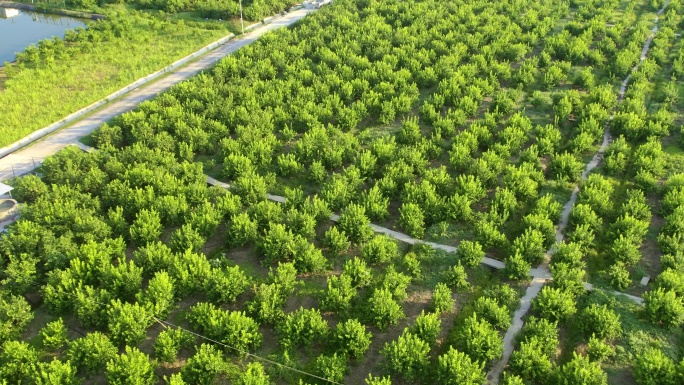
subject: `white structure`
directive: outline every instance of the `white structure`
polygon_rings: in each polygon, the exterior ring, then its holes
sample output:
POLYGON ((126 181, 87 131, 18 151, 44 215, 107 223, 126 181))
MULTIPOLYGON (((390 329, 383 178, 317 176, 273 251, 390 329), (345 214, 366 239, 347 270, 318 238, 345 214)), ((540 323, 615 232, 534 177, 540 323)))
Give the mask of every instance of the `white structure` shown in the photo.
POLYGON ((11 197, 10 191, 14 189, 13 187, 3 183, 0 183, 0 196, 2 196, 6 194, 9 194, 11 197))
POLYGON ((18 16, 20 12, 18 9, 10 8, 0 8, 0 17, 3 18, 9 18, 13 17, 18 16))
POLYGON ((312 3, 313 7, 316 9, 318 9, 322 7, 331 3, 333 1, 331 0, 314 0, 312 3))

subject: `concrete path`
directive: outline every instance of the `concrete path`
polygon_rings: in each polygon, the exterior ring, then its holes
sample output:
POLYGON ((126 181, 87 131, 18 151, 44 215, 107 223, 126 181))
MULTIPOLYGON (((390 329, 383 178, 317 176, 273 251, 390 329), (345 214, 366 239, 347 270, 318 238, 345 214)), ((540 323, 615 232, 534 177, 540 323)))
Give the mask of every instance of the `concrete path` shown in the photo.
MULTIPOLYGON (((537 273, 522 299, 520 307, 516 310, 511 325, 504 335, 504 348, 502 357, 493 367, 487 375, 489 385, 496 385, 505 369, 513 352, 515 336, 519 333, 524 325, 522 319, 530 309, 531 303, 541 290, 544 284, 551 280, 551 276, 548 266, 554 250, 548 250, 544 261, 537 269, 537 273), (545 279, 541 279, 542 275, 549 276, 545 279)), ((581 176, 581 180, 585 181, 589 175, 600 163, 606 150, 611 143, 612 139, 609 129, 613 115, 606 124, 602 144, 591 160, 586 166, 581 176)), ((559 244, 565 239, 564 230, 568 223, 569 217, 578 197, 579 187, 575 187, 568 202, 564 205, 559 223, 557 227, 556 240, 559 244)), ((636 71, 647 56, 652 41, 658 29, 659 17, 655 17, 655 25, 643 47, 640 60, 630 72, 636 71)), ((632 73, 630 73, 623 81, 619 90, 618 97, 619 102, 623 100, 632 73)), ((638 297, 612 290, 613 294, 623 296, 641 305, 643 304, 643 299, 638 297)), ((657 15, 661 15, 671 0, 667 0, 657 15)), ((593 290, 594 286, 589 283, 584 283, 585 290, 593 290)))
POLYGON ((311 10, 301 9, 287 14, 262 27, 256 28, 250 32, 225 44, 163 78, 153 83, 131 92, 117 101, 108 104, 104 107, 67 128, 63 129, 1 159, 0 160, 0 181, 28 173, 37 168, 46 157, 54 154, 69 145, 76 145, 80 147, 79 139, 86 136, 106 122, 117 116, 134 109, 142 102, 153 98, 158 94, 167 90, 176 84, 188 79, 202 71, 210 68, 222 58, 251 43, 267 32, 284 27, 290 26, 307 15, 311 10))

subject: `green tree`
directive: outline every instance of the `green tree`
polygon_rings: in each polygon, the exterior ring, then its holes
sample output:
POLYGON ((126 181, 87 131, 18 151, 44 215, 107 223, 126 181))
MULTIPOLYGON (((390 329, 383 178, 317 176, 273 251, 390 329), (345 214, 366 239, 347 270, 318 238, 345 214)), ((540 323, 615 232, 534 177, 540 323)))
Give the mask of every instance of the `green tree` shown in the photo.
POLYGON ((200 302, 192 307, 187 317, 193 327, 197 328, 208 337, 215 340, 240 350, 247 351, 252 348, 256 348, 262 343, 262 336, 259 330, 259 325, 257 322, 240 311, 225 311, 210 303, 200 302))
POLYGON ((372 272, 368 266, 367 266, 366 262, 358 257, 354 257, 346 261, 343 269, 343 273, 351 278, 353 286, 357 288, 362 288, 367 286, 371 283, 372 277, 372 272))
POLYGON ((479 297, 474 303, 475 312, 497 329, 504 330, 510 326, 511 321, 508 309, 506 305, 500 305, 496 299, 485 297, 479 297))
POLYGON ((405 331, 397 340, 385 344, 381 353, 389 370, 399 374, 410 381, 420 378, 428 368, 430 347, 427 343, 414 334, 405 331))
POLYGON ((218 375, 224 372, 226 367, 221 351, 216 348, 212 345, 202 344, 194 355, 188 359, 186 364, 181 371, 183 381, 190 384, 205 385, 209 385, 213 384, 218 375))
POLYGON ((194 341, 194 337, 181 329, 174 329, 169 328, 162 330, 155 340, 154 345, 155 356, 158 361, 162 362, 173 363, 177 358, 179 351, 183 348, 189 347, 194 341))
POLYGON ((240 247, 252 242, 257 238, 258 230, 258 223, 250 218, 249 214, 243 212, 235 215, 228 226, 227 237, 227 243, 231 246, 240 247))
POLYGON ((137 303, 133 304, 127 303, 123 303, 118 300, 113 300, 107 311, 108 327, 113 340, 120 344, 136 345, 144 340, 147 329, 151 324, 154 316, 144 307, 137 303))
POLYGON ((532 307, 541 317, 550 319, 551 320, 564 321, 576 312, 576 304, 572 294, 559 289, 545 286, 533 302, 532 307))
POLYGON ((130 233, 131 239, 136 245, 143 246, 156 240, 162 234, 162 224, 158 213, 154 210, 142 209, 137 215, 135 220, 130 228, 130 233))
POLYGON ((573 353, 574 355, 572 360, 568 362, 559 369, 557 375, 560 385, 607 385, 608 383, 607 375, 601 368, 599 363, 590 361, 587 357, 573 353))
POLYGON ((438 358, 437 375, 440 384, 449 385, 482 385, 485 381, 484 364, 477 362, 473 362, 469 356, 456 350, 452 347, 449 347, 449 350, 438 358))
POLYGON ((459 263, 452 266, 446 273, 446 278, 448 285, 452 287, 457 290, 463 290, 467 289, 470 285, 468 281, 468 276, 466 272, 464 267, 459 263))
POLYGON ((347 251, 351 244, 348 238, 344 232, 339 230, 337 226, 333 226, 326 231, 324 235, 323 244, 327 247, 329 252, 333 255, 338 255, 342 254, 347 251))
POLYGON ((36 371, 34 379, 36 385, 79 385, 81 382, 77 375, 77 371, 75 367, 73 367, 69 361, 62 362, 54 358, 50 363, 42 362, 39 365, 36 371))
POLYGON ((451 311, 453 309, 454 305, 453 295, 451 290, 446 284, 442 283, 438 283, 435 288, 433 292, 432 305, 435 313, 440 314, 451 311))
POLYGON ((48 193, 49 189, 48 185, 36 175, 30 174, 16 179, 13 184, 14 190, 12 191, 12 195, 18 202, 32 203, 36 202, 40 198, 48 193))
POLYGON ((370 226, 370 220, 366 217, 364 208, 356 204, 350 204, 345 208, 340 217, 338 222, 339 226, 354 244, 360 244, 370 239, 373 234, 373 230, 370 226))
POLYGON ((33 319, 34 315, 28 302, 22 297, 13 295, 5 296, 0 292, 0 342, 16 338, 21 334, 33 319))
POLYGON ((118 355, 107 363, 107 371, 106 373, 109 384, 116 385, 126 385, 130 384, 143 385, 153 385, 157 383, 157 379, 154 371, 154 367, 148 356, 136 348, 126 345, 124 354, 118 355))
POLYGON ((306 309, 300 308, 286 316, 284 321, 276 326, 280 339, 280 343, 287 349, 293 348, 299 346, 310 346, 315 341, 322 342, 327 337, 329 330, 327 321, 323 319, 318 309, 306 309))
POLYGON ((476 313, 465 320, 463 325, 457 334, 454 345, 458 350, 467 354, 473 359, 480 362, 486 362, 500 357, 503 351, 503 342, 497 331, 487 321, 479 319, 476 313))
POLYGON ((237 385, 268 385, 272 384, 269 377, 266 373, 264 369, 263 365, 257 362, 250 362, 240 376, 237 385))
POLYGON ((411 236, 417 238, 422 238, 425 230, 425 216, 420 206, 414 203, 403 203, 399 210, 400 214, 399 223, 402 228, 411 236))
POLYGON ((409 331, 433 346, 436 343, 441 331, 441 320, 438 314, 434 313, 425 313, 424 309, 416 319, 414 324, 409 331))
POLYGON ((385 263, 390 262, 398 256, 398 245, 393 239, 385 235, 375 235, 372 239, 361 246, 361 256, 367 261, 371 263, 385 263))
POLYGON ((457 250, 456 255, 462 264, 468 267, 477 267, 482 261, 485 255, 485 253, 482 247, 477 241, 472 241, 465 240, 461 241, 457 250))
POLYGON ((353 287, 352 280, 347 274, 342 274, 339 276, 328 276, 327 289, 321 301, 321 308, 328 311, 339 312, 343 313, 347 311, 351 308, 351 302, 357 295, 356 289, 353 287))
POLYGON ((505 264, 504 273, 509 279, 514 280, 520 280, 524 279, 528 277, 531 266, 529 262, 518 252, 514 252, 516 253, 510 255, 505 264))
POLYGON ((372 333, 366 332, 366 328, 357 320, 352 318, 337 324, 334 335, 335 347, 336 345, 338 351, 341 351, 357 359, 362 358, 365 353, 369 348, 371 343, 372 333))
POLYGON ((599 362, 599 363, 612 356, 615 354, 615 351, 612 346, 611 346, 603 340, 595 337, 593 334, 589 339, 587 346, 587 355, 591 361, 599 362))
POLYGON ((27 343, 22 341, 7 341, 2 344, 2 348, 0 354, 0 380, 4 380, 8 384, 15 384, 30 383, 35 374, 34 372, 39 362, 39 357, 37 351, 27 343))
POLYGON ((678 297, 674 291, 666 291, 661 288, 657 288, 648 292, 643 295, 645 307, 645 313, 652 322, 664 324, 666 326, 680 326, 684 321, 684 306, 682 303, 682 299, 678 297))
POLYGON ((653 348, 649 348, 637 355, 634 365, 633 370, 634 375, 639 385, 674 385, 678 383, 675 364, 673 360, 667 356, 660 350, 653 348))
POLYGON ((543 382, 548 378, 552 370, 552 364, 548 355, 544 353, 546 348, 543 343, 539 338, 533 337, 530 339, 522 342, 517 350, 514 351, 510 358, 509 365, 511 372, 520 376, 520 377, 534 381, 543 382))
POLYGON ((233 303, 239 295, 243 293, 249 286, 250 281, 243 270, 238 266, 233 266, 224 269, 216 268, 212 269, 211 273, 206 282, 205 288, 208 296, 214 303, 233 303))
POLYGON ((44 327, 42 328, 40 332, 42 339, 43 346, 51 350, 57 350, 61 348, 68 342, 67 333, 66 327, 61 317, 56 320, 49 323, 44 327))
POLYGON ((557 154, 552 160, 550 164, 550 173, 555 179, 573 182, 578 181, 583 169, 583 164, 575 155, 566 152, 561 154, 557 154))
POLYGON ((117 353, 117 349, 107 336, 99 332, 91 332, 85 336, 75 340, 70 343, 67 353, 68 358, 74 365, 88 373, 102 371, 105 367, 106 363, 115 357, 117 353))
POLYGON ((619 336, 621 332, 621 327, 620 316, 610 309, 605 305, 592 304, 582 310, 580 314, 580 325, 585 336, 588 337, 594 335, 599 338, 604 339, 613 339, 619 336))
POLYGON ((386 288, 377 288, 373 293, 368 302, 369 310, 369 315, 376 326, 383 329, 390 325, 395 325, 404 315, 402 307, 395 300, 391 291, 386 288))
POLYGON ((190 250, 193 252, 200 252, 206 241, 206 239, 190 224, 186 223, 180 228, 175 230, 172 234, 170 243, 171 247, 174 252, 182 252, 186 250, 190 250))
POLYGON ((165 270, 155 273, 154 277, 149 280, 147 288, 145 291, 137 296, 139 303, 143 305, 153 315, 163 318, 167 316, 174 306, 174 281, 165 270))

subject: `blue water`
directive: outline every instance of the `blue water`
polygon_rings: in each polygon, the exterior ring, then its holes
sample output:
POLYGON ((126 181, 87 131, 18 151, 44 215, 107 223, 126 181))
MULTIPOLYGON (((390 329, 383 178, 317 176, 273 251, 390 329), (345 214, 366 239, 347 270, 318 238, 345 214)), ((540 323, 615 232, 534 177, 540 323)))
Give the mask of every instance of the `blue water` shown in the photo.
POLYGON ((25 11, 20 11, 19 15, 7 18, 2 18, 2 9, 0 9, 0 67, 6 61, 11 62, 15 60, 16 53, 23 51, 29 44, 36 44, 41 40, 55 36, 63 38, 66 30, 86 26, 83 20, 69 17, 25 11))

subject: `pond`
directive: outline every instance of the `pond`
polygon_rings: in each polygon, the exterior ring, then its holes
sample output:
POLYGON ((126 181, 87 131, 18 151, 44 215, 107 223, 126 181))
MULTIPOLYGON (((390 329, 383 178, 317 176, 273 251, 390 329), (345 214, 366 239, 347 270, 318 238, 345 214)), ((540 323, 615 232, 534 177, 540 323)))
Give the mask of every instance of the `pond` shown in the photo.
POLYGON ((84 20, 70 17, 26 11, 7 8, 0 8, 0 67, 6 61, 11 62, 15 60, 15 54, 22 51, 29 45, 38 43, 38 41, 55 36, 63 38, 66 30, 86 26, 84 20))

